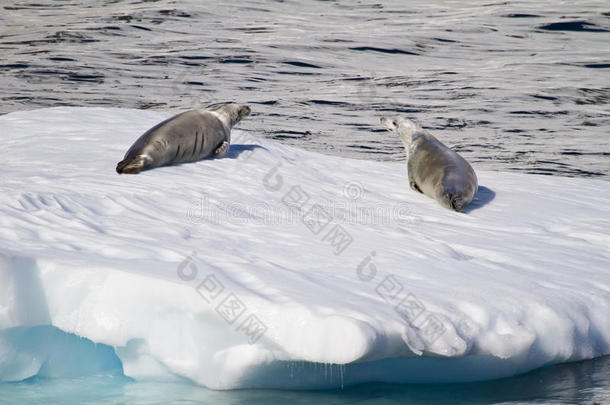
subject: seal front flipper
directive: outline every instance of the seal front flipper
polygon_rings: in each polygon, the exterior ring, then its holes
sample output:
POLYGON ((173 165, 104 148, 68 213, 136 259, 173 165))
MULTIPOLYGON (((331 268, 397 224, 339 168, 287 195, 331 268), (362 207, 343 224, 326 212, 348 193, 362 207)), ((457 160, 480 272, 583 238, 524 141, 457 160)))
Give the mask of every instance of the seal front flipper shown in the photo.
POLYGON ((223 143, 213 152, 214 157, 221 157, 225 155, 228 152, 229 148, 229 142, 225 141, 221 142, 223 143))
POLYGON ((422 190, 420 189, 415 180, 413 175, 411 174, 415 172, 415 169, 411 161, 407 161, 407 168, 409 184, 411 189, 418 192, 423 194, 422 190))

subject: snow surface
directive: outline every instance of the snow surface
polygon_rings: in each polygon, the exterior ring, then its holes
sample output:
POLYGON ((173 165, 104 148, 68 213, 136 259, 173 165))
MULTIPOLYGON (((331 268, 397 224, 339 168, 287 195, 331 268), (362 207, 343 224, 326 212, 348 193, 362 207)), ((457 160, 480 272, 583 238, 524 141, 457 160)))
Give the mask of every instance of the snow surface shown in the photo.
POLYGON ((353 160, 302 151, 234 130, 231 149, 226 158, 157 169, 134 176, 116 174, 113 168, 140 133, 169 116, 160 112, 115 109, 65 107, 7 114, 0 118, 2 175, 0 201, 0 381, 15 381, 39 374, 52 376, 121 368, 126 375, 141 380, 189 379, 212 388, 318 388, 369 381, 406 382, 453 382, 489 379, 517 374, 548 364, 610 354, 610 185, 607 181, 477 171, 481 188, 466 214, 455 213, 408 189, 405 164, 353 160))

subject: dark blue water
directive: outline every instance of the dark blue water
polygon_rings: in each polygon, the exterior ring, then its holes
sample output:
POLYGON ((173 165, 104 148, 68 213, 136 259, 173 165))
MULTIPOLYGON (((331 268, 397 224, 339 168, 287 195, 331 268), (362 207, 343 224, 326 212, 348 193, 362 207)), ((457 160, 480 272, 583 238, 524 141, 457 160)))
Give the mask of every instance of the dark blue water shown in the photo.
POLYGON ((0 2, 0 113, 60 105, 121 107, 178 111, 230 100, 251 104, 255 113, 241 126, 259 135, 318 152, 375 160, 402 160, 403 149, 396 137, 387 136, 378 123, 381 115, 401 115, 416 119, 475 164, 475 168, 570 176, 610 176, 610 167, 610 19, 610 5, 599 1, 562 2, 440 1, 274 1, 270 0, 209 2, 197 0, 151 0, 75 1, 29 0, 0 2))
POLYGON ((541 404, 610 404, 610 356, 592 360, 549 367, 516 377, 488 382, 464 384, 415 385, 368 384, 327 391, 236 390, 232 391, 214 391, 185 383, 135 382, 119 375, 97 376, 69 379, 46 379, 37 377, 23 382, 0 384, 0 404, 47 404, 51 403, 74 404, 230 404, 266 405, 287 404, 303 405, 308 404, 357 404, 370 405, 393 404, 415 405, 428 404, 541 404))

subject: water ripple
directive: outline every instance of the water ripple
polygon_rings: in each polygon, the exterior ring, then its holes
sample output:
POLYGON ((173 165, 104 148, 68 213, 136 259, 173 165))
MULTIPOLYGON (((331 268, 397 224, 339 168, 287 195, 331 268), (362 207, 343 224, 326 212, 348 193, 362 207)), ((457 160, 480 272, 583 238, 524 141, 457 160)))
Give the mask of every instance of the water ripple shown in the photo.
POLYGON ((606 32, 610 31, 610 13, 603 2, 581 1, 577 7, 548 0, 528 3, 494 2, 483 5, 472 0, 452 4, 436 0, 425 2, 379 1, 287 2, 267 0, 213 2, 160 0, 92 1, 15 0, 0 8, 0 99, 0 113, 61 105, 148 108, 176 112, 230 100, 253 104, 254 113, 241 127, 285 143, 320 152, 365 159, 397 161, 405 158, 399 138, 387 135, 377 123, 382 115, 400 115, 417 120, 450 146, 455 147, 478 168, 571 176, 610 176, 609 150, 610 56, 606 32))

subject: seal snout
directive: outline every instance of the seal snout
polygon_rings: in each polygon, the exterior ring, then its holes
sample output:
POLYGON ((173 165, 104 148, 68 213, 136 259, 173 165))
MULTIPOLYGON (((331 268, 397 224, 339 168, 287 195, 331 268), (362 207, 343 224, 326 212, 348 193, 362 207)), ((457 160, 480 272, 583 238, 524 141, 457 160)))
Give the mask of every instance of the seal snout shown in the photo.
POLYGON ((380 120, 382 126, 391 131, 392 131, 396 130, 398 126, 398 122, 395 120, 388 117, 382 117, 380 120))
POLYGON ((240 117, 242 118, 250 115, 251 111, 251 109, 250 107, 246 105, 242 105, 239 112, 240 117))

